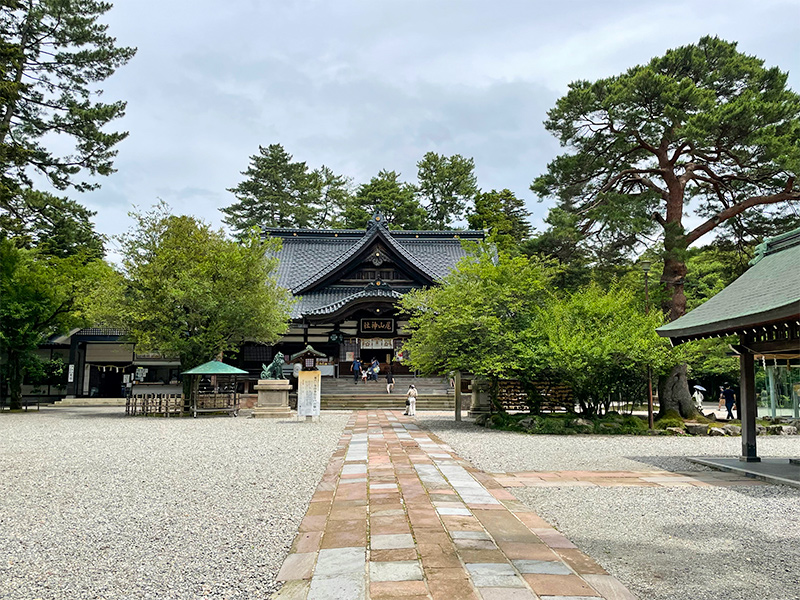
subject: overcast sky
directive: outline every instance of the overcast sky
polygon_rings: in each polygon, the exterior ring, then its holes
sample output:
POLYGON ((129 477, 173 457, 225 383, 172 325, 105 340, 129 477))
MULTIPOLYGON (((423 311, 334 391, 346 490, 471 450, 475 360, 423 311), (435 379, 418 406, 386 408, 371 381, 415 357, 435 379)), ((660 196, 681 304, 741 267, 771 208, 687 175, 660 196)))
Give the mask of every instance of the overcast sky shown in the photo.
POLYGON ((384 168, 399 171, 407 182, 416 181, 416 162, 428 151, 473 157, 482 190, 509 188, 526 200, 538 227, 547 209, 527 189, 560 149, 543 127, 547 111, 573 80, 609 77, 710 33, 739 43, 739 49, 790 72, 790 87, 800 92, 800 0, 674 0, 670 2, 573 0, 550 1, 323 0, 318 1, 204 0, 118 0, 105 19, 119 44, 139 47, 136 57, 103 84, 105 100, 127 100, 127 116, 116 124, 131 135, 118 146, 117 173, 101 179, 102 189, 75 197, 97 212, 96 223, 102 234, 118 234, 131 224, 126 214, 134 204, 145 208, 161 197, 179 213, 192 214, 219 226, 221 208, 235 200, 225 189, 236 185, 258 146, 279 143, 311 168, 325 165, 361 184, 384 168))

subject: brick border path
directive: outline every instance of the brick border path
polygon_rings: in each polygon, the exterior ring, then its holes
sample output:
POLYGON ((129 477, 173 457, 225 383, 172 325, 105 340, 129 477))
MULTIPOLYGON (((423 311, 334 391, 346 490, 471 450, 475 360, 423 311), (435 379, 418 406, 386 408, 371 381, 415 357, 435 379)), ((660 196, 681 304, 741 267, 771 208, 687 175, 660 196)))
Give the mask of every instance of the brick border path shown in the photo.
POLYGON ((672 472, 660 470, 656 471, 562 471, 544 472, 540 471, 499 473, 489 473, 496 483, 506 488, 523 487, 728 487, 769 485, 764 481, 750 478, 735 473, 710 471, 672 472))
POLYGON ((497 479, 473 468, 437 438, 394 411, 374 410, 353 413, 311 503, 277 579, 286 582, 274 600, 381 600, 391 598, 447 600, 561 600, 588 599, 627 600, 635 598, 624 586, 510 493, 498 480, 526 478, 503 475, 497 479))

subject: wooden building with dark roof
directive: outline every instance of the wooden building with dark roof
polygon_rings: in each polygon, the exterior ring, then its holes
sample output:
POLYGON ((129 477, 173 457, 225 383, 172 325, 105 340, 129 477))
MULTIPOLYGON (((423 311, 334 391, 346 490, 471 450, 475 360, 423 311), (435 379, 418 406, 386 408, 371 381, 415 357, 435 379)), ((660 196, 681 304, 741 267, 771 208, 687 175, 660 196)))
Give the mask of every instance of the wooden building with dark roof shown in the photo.
POLYGON ((243 366, 250 370, 271 359, 274 352, 280 351, 288 356, 310 345, 327 356, 320 367, 324 375, 349 376, 354 358, 368 362, 377 357, 383 369, 390 363, 395 374, 409 372, 403 364, 402 346, 407 337, 406 323, 398 313, 397 302, 406 293, 413 289, 436 285, 466 255, 463 241, 483 242, 486 234, 483 230, 425 231, 390 230, 381 214, 377 212, 364 230, 342 229, 265 229, 264 235, 281 239, 282 247, 278 254, 277 281, 291 291, 294 300, 289 331, 273 348, 246 345, 242 354, 243 366))

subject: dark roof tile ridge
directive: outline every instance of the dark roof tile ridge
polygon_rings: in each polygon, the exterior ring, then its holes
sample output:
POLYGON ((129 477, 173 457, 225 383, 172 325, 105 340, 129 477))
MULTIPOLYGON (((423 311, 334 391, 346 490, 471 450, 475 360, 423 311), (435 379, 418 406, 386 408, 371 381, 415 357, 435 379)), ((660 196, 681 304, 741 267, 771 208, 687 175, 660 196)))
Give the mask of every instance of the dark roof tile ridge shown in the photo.
POLYGON ((398 230, 389 230, 393 237, 403 238, 412 236, 433 237, 438 238, 451 239, 465 236, 472 237, 485 237, 487 233, 483 230, 398 230))
POLYGON ((390 297, 401 298, 403 295, 395 290, 389 289, 383 290, 379 289, 367 290, 362 289, 358 292, 327 305, 309 310, 304 314, 311 315, 317 315, 332 312, 352 301, 356 299, 371 297, 390 297))
POLYGON ((298 234, 298 237, 303 236, 311 236, 316 237, 327 236, 335 234, 354 235, 363 235, 366 231, 363 229, 324 229, 302 228, 262 228, 262 233, 279 234, 298 234))

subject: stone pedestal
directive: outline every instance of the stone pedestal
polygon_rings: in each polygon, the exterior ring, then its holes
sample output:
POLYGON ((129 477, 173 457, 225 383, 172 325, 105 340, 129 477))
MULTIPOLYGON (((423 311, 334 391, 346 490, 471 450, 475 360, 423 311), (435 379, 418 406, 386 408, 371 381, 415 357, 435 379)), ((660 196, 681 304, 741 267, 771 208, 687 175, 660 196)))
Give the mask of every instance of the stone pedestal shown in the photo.
POLYGON ((471 394, 471 403, 468 415, 474 417, 490 412, 491 404, 489 392, 490 384, 487 380, 474 379, 470 386, 471 394))
POLYGON ((253 410, 253 418, 284 418, 291 417, 292 413, 288 404, 291 386, 289 381, 284 379, 279 379, 273 380, 270 379, 266 380, 260 380, 254 387, 258 395, 257 403, 253 410))

